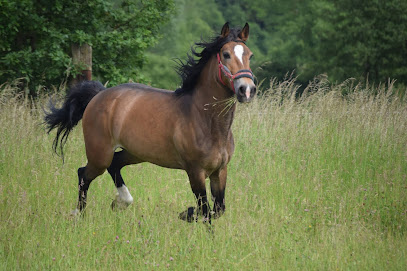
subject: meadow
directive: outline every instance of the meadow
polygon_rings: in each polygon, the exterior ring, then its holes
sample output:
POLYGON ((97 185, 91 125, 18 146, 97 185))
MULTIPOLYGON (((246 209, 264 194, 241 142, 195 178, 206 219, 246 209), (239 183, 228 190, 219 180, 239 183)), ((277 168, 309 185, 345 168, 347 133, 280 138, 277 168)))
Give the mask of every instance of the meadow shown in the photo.
MULTIPOLYGON (((89 190, 86 216, 73 220, 69 213, 75 208, 77 197, 77 169, 86 163, 80 124, 71 134, 65 149, 65 163, 53 153, 51 148, 55 133, 47 134, 42 124, 43 108, 48 98, 44 95, 34 101, 17 92, 12 85, 1 85, 0 98, 0 270, 259 270, 407 270, 407 100, 395 92, 392 82, 378 86, 357 84, 350 80, 332 86, 323 77, 311 84, 301 98, 295 98, 295 81, 272 82, 263 95, 248 105, 238 104, 233 128, 236 147, 235 153, 229 165, 225 215, 214 221, 211 228, 202 223, 187 223, 177 218, 178 214, 196 203, 184 171, 166 169, 148 164, 127 167, 121 171, 134 198, 134 204, 124 211, 111 211, 110 204, 117 192, 107 172, 93 182, 89 190)), ((54 94, 61 97, 63 91, 54 94)))

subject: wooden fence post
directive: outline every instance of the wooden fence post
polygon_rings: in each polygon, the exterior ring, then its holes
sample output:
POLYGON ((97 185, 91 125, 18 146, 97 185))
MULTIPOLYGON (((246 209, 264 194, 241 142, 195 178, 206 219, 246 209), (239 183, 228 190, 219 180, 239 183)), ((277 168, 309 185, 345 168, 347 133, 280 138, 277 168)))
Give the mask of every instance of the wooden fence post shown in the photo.
POLYGON ((76 76, 72 81, 72 84, 76 84, 82 81, 87 80, 92 80, 92 47, 88 44, 85 43, 81 45, 77 43, 73 43, 71 46, 72 52, 72 59, 74 66, 80 69, 81 69, 81 73, 76 76))

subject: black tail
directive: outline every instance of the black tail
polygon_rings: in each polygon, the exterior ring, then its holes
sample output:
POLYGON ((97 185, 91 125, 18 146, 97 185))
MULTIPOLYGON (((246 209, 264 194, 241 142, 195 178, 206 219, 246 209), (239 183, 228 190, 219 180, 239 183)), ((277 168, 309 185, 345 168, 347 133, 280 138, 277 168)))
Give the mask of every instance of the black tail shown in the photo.
POLYGON ((90 81, 85 81, 76 85, 69 90, 65 98, 64 105, 60 108, 56 108, 54 103, 50 100, 49 107, 50 112, 45 112, 44 120, 48 130, 48 133, 57 127, 57 133, 53 143, 53 149, 58 155, 58 147, 59 145, 60 154, 63 159, 63 147, 65 144, 69 135, 72 130, 82 118, 86 107, 93 97, 105 88, 100 82, 90 81))

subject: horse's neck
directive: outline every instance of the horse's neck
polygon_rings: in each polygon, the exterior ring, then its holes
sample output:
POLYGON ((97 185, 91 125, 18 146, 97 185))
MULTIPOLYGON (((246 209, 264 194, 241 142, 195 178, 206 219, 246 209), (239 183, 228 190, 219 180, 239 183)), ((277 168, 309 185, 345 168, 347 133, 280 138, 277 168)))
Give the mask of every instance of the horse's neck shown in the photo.
POLYGON ((216 61, 213 60, 208 63, 208 67, 204 68, 202 72, 198 83, 192 97, 192 102, 196 109, 196 113, 200 115, 200 119, 204 121, 211 130, 212 133, 216 133, 222 136, 227 137, 230 131, 234 116, 234 113, 236 105, 226 101, 233 96, 230 90, 221 85, 217 78, 216 61))
POLYGON ((212 122, 211 128, 213 133, 218 133, 218 134, 226 139, 228 136, 230 132, 234 117, 234 113, 236 105, 234 103, 230 108, 226 108, 224 104, 220 105, 218 105, 218 109, 210 113, 211 115, 211 124, 212 122))
POLYGON ((236 104, 231 105, 227 107, 226 103, 216 103, 220 100, 193 100, 192 105, 194 108, 190 111, 191 115, 190 117, 196 122, 195 124, 199 126, 205 130, 205 133, 211 134, 211 138, 216 139, 223 141, 228 139, 231 131, 231 127, 233 122, 236 104))

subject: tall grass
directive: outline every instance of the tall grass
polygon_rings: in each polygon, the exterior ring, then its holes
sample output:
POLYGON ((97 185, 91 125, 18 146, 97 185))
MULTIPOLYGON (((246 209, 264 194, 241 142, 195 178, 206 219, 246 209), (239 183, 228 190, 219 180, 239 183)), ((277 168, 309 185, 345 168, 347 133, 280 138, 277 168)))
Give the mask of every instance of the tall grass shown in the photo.
POLYGON ((124 169, 123 175, 135 201, 126 211, 112 212, 109 206, 115 194, 114 185, 107 173, 97 179, 90 186, 87 215, 78 221, 70 219, 69 213, 75 207, 77 196, 76 169, 86 163, 81 128, 75 129, 67 143, 65 163, 52 153, 51 147, 54 134, 47 135, 42 124, 42 107, 47 103, 45 97, 34 101, 17 94, 12 86, 2 86, 0 98, 0 270, 54 269, 117 270, 158 270, 162 269, 185 270, 407 270, 407 103, 396 95, 391 83, 379 87, 355 85, 350 81, 332 87, 323 77, 311 84, 300 99, 295 97, 296 86, 294 80, 280 82, 272 81, 269 89, 251 104, 238 106, 233 127, 236 147, 234 156, 229 166, 225 215, 214 222, 212 232, 203 224, 188 224, 178 219, 178 213, 195 204, 186 174, 181 171, 165 169, 147 164, 131 166, 124 169))

